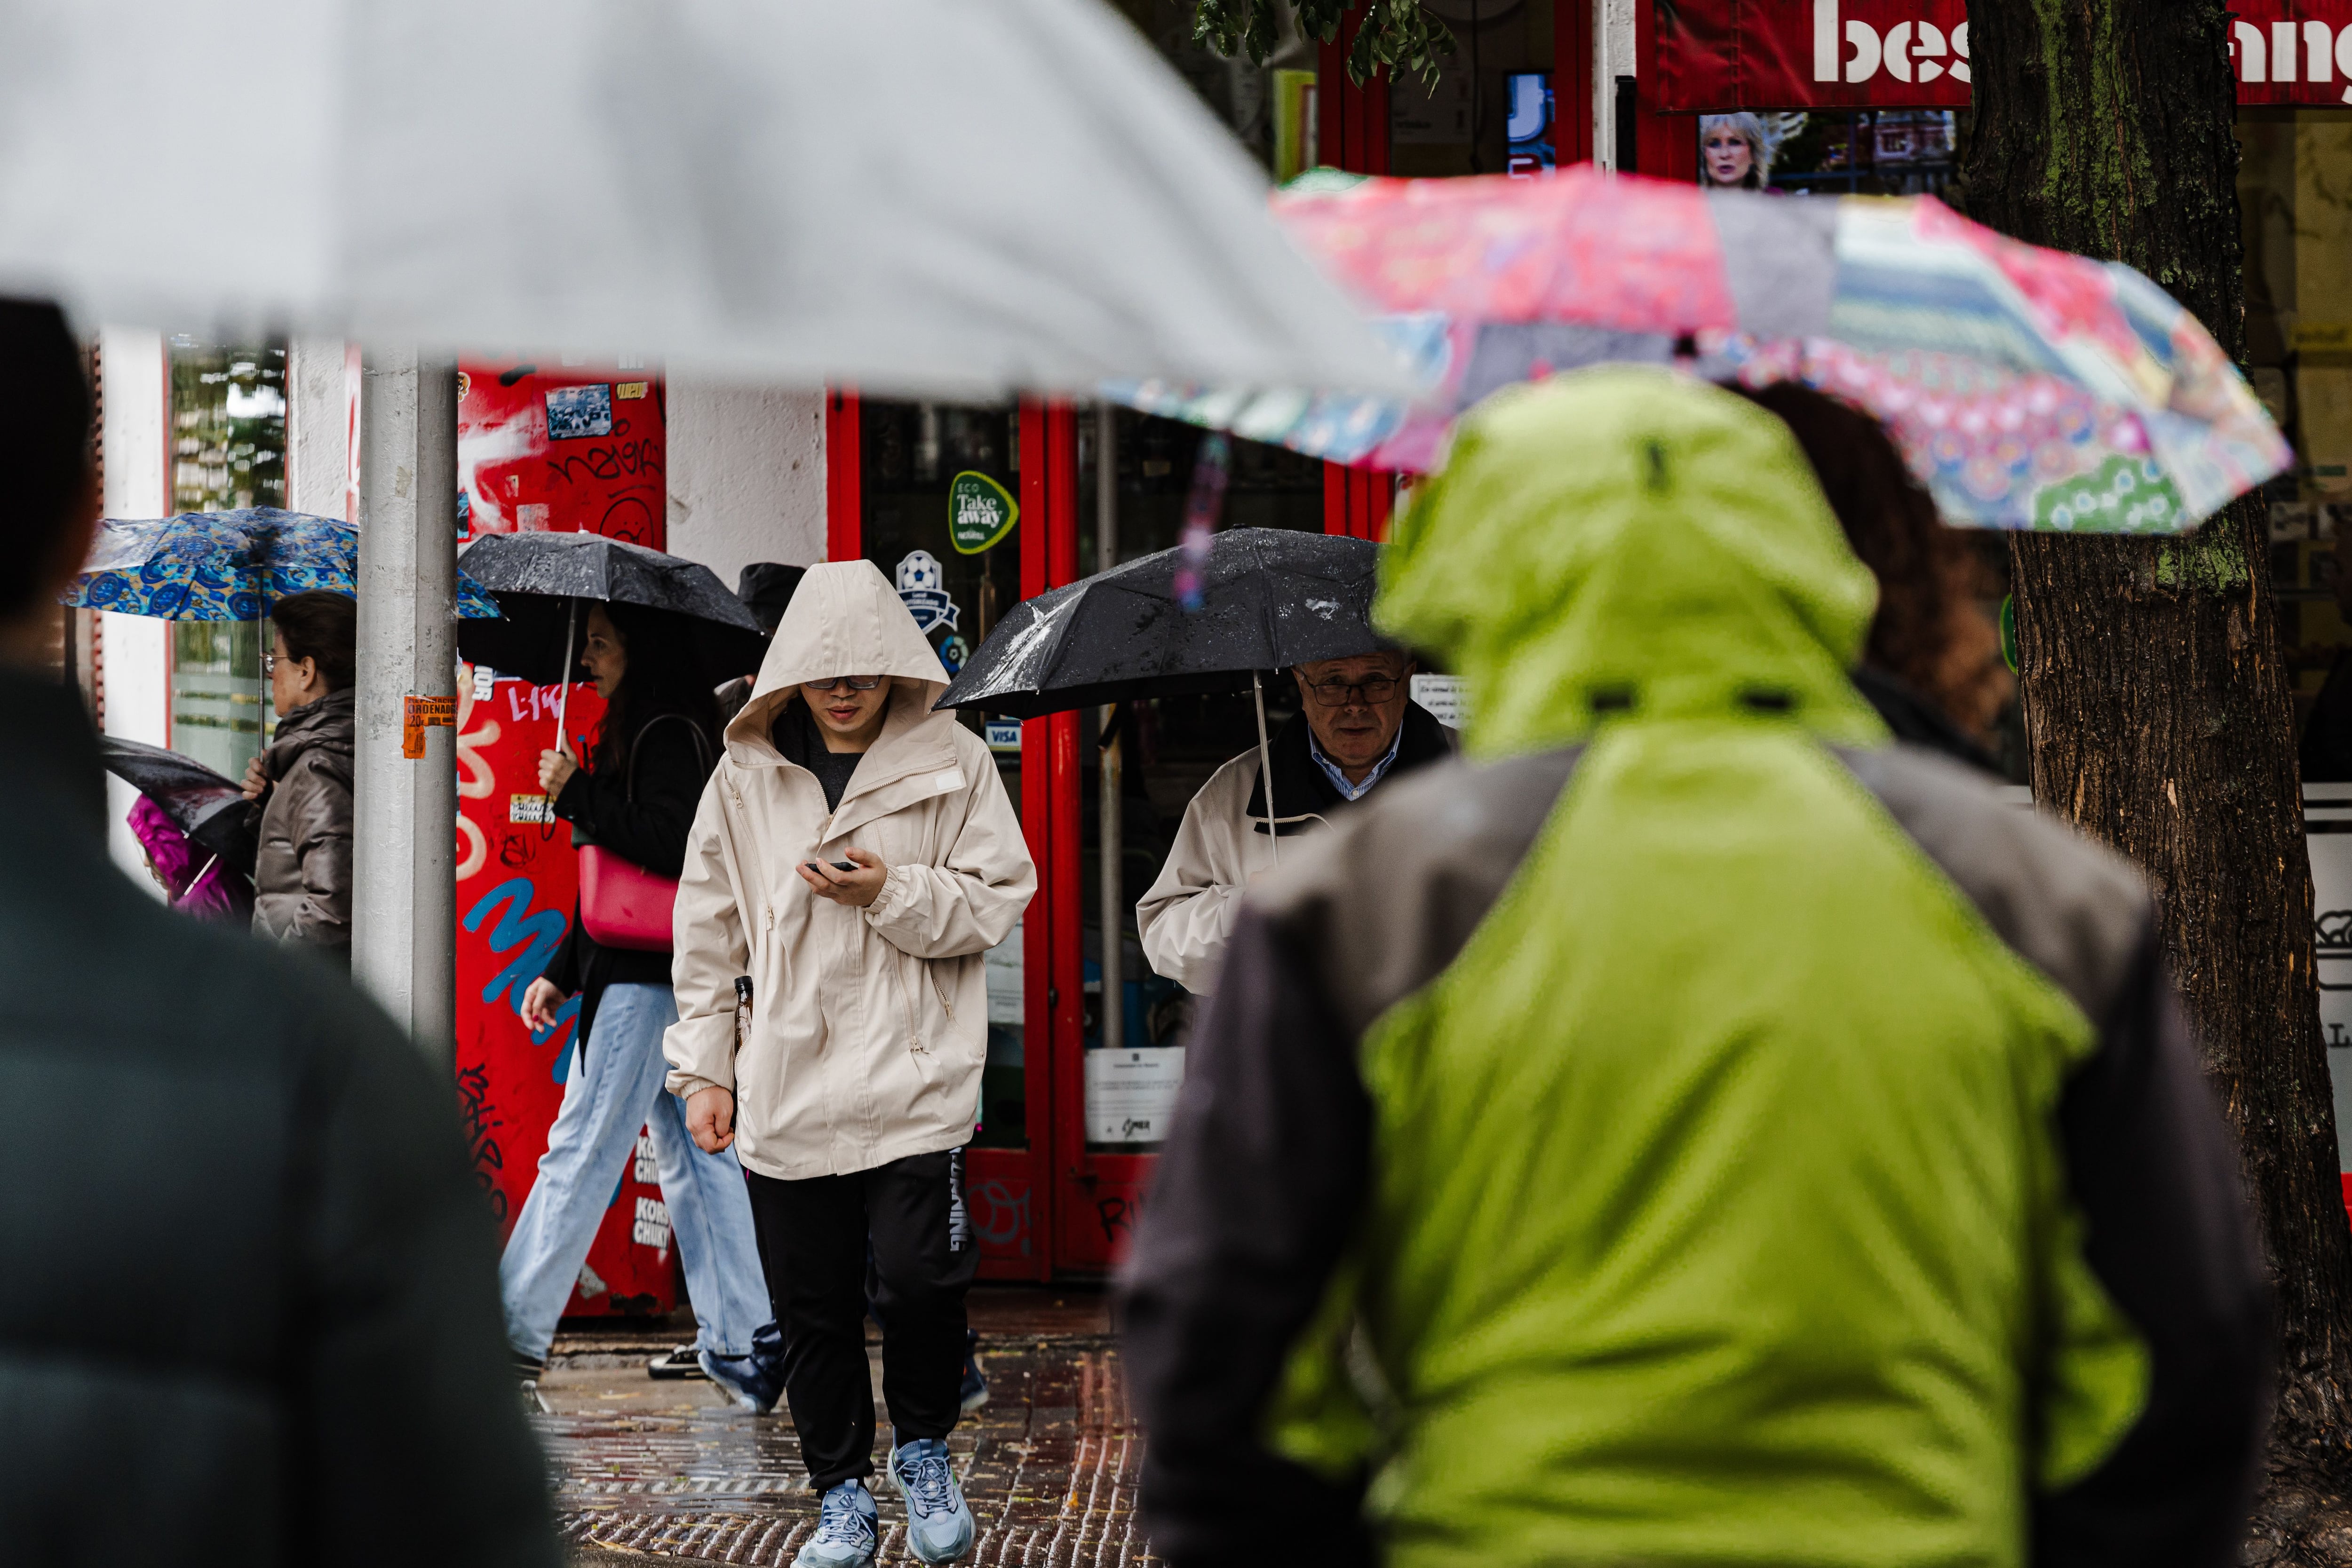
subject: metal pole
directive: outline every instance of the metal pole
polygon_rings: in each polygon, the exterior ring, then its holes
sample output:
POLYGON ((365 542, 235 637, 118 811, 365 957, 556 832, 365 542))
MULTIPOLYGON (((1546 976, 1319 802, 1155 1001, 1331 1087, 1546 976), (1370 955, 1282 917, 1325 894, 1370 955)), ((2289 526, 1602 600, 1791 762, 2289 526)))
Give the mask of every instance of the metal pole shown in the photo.
MULTIPOLYGON (((1119 1050, 1124 1044, 1123 936, 1126 910, 1123 892, 1122 737, 1099 749, 1098 823, 1102 941, 1100 969, 1103 988, 1100 1013, 1100 1038, 1104 1049, 1119 1050)), ((1108 571, 1118 564, 1117 426, 1115 405, 1104 403, 1097 405, 1096 440, 1097 572, 1108 571)), ((1101 708, 1101 723, 1107 729, 1119 710, 1115 704, 1101 708)))
POLYGON ((454 930, 456 500, 457 366, 405 348, 371 353, 366 361, 362 426, 354 859, 354 977, 439 1067, 454 1063, 455 992, 454 930))

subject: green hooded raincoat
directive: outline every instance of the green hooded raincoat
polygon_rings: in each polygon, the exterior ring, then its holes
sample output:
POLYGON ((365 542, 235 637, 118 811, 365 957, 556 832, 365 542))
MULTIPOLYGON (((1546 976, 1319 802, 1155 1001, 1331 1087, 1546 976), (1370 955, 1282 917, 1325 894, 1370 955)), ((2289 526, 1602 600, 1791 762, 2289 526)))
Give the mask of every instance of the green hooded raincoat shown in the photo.
MULTIPOLYGON (((2084 915, 2104 967, 2070 990, 1995 925, 1999 914, 1867 778, 1895 749, 1849 680, 1875 600, 1787 429, 1754 405, 1664 371, 1609 371, 1513 390, 1465 421, 1444 470, 1420 489, 1383 561, 1382 629, 1440 657, 1467 680, 1473 758, 1308 854, 1256 895, 1279 1004, 1220 995, 1130 1282, 1144 1411, 1183 1405, 1182 1305, 1173 1270, 1210 1279, 1222 1246, 1187 1209, 1246 1168, 1251 1134, 1218 1118, 1268 1115, 1283 1088, 1234 1080, 1256 1005, 1324 1009, 1346 1044, 1364 1117, 1352 1224, 1313 1279, 1255 1423, 1264 1448, 1334 1484, 1367 1480, 1370 1531, 1395 1563, 2018 1565, 2032 1558, 2032 1499, 2070 1490, 2107 1461, 2150 1406, 2150 1343, 2092 1266, 2060 1128, 2061 1097, 2103 1040, 2087 1013, 2146 959, 2147 898, 2120 863, 1927 762, 1903 761, 2072 879, 2051 901, 2084 915), (1550 769, 1521 830, 1495 781, 1550 769)), ((2200 1145, 2220 1149, 2215 1322, 2260 1355, 2260 1294, 2212 1110, 2189 1086, 2200 1145)), ((1186 1554, 1185 1416, 1171 1418, 1154 1527, 1186 1554)), ((2260 1376, 2240 1376, 2235 1427, 2255 1429, 2260 1376)), ((1266 1050, 1297 1052, 1307 1026, 1283 1016, 1266 1050)))

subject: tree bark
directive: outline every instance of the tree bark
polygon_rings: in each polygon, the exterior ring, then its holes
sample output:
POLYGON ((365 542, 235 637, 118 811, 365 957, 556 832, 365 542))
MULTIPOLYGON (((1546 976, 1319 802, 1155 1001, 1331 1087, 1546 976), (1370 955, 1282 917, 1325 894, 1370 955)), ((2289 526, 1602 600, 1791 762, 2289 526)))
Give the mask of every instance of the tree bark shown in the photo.
MULTIPOLYGON (((2270 1470, 2247 1558, 2252 1562, 2352 1563, 2352 1454, 2344 1433, 2352 1375, 2352 1244, 2340 1189, 2332 1100, 2316 1008, 2310 884, 2290 702, 2268 570, 2264 507, 2247 497, 2189 537, 2164 540, 2018 535, 2011 540, 2021 688, 2035 798, 2144 865, 2160 899, 2164 941, 2214 1079, 2238 1132, 2278 1291, 2284 1362, 2270 1470)), ((1975 119, 1964 189, 1971 215, 2021 240, 2129 262, 2186 303, 2231 354, 2242 354, 2243 302, 2232 79, 2223 0, 1971 0, 1975 119)))

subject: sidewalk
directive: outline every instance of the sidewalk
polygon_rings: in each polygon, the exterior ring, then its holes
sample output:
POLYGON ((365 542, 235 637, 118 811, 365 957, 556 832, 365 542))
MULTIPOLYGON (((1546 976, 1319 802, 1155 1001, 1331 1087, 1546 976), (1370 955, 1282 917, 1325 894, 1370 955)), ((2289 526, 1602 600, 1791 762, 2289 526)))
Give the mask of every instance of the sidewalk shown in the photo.
MULTIPOLYGON (((814 1522, 816 1508, 786 1413, 756 1418, 726 1404, 707 1381, 652 1382, 644 1362, 692 1333, 676 1335, 574 1333, 559 1336, 541 1389, 555 1413, 533 1418, 557 1472, 558 1522, 578 1564, 622 1566, 640 1555, 729 1563, 788 1563, 814 1522)), ((970 1563, 1142 1565, 1152 1562, 1133 1514, 1141 1440, 1125 1403, 1105 1297, 1094 1291, 975 1288, 971 1304, 991 1402, 960 1426, 949 1443, 981 1531, 970 1563)), ((877 1567, 917 1562, 903 1550, 903 1503, 879 1474, 872 1482, 885 1531, 877 1567)), ((887 1455, 887 1415, 877 1413, 877 1471, 887 1455)), ((868 1331, 877 1385, 879 1352, 868 1331)))

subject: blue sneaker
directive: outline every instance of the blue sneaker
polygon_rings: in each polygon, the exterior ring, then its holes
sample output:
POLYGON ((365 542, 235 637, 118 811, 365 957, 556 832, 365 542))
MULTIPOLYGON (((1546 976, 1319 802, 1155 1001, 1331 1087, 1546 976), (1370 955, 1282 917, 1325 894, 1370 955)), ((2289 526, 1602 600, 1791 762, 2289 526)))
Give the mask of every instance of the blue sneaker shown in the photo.
POLYGON ((970 1552, 975 1538, 975 1522, 953 1475, 946 1444, 940 1438, 923 1438, 893 1447, 888 1462, 889 1475, 905 1500, 908 1511, 908 1542, 915 1555, 926 1563, 947 1563, 970 1552))
POLYGON ((782 1333, 772 1322, 754 1332, 751 1354, 743 1356, 721 1357, 706 1349, 697 1351, 697 1359, 704 1375, 742 1407, 758 1416, 772 1412, 783 1393, 782 1333))
POLYGON ((854 1478, 839 1483, 823 1495, 817 1529, 799 1549, 793 1561, 794 1568, 864 1568, 872 1562, 878 1537, 876 1503, 861 1479, 854 1478))
POLYGON ((978 1336, 976 1331, 967 1331, 967 1353, 963 1366, 960 1392, 961 1410, 967 1415, 976 1412, 987 1404, 989 1397, 989 1386, 977 1355, 978 1336))

